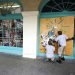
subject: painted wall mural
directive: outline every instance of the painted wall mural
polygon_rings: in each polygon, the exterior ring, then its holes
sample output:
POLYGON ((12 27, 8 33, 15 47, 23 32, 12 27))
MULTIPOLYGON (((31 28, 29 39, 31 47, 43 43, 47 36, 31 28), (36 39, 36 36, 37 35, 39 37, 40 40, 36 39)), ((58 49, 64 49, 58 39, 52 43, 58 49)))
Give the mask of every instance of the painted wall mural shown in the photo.
MULTIPOLYGON (((57 36, 57 31, 60 30, 69 37, 70 37, 70 38, 74 36, 74 17, 72 16, 66 16, 68 17, 64 17, 50 18, 41 18, 40 20, 40 36, 42 35, 43 34, 44 34, 49 37, 53 36, 51 37, 53 38, 56 34, 57 36)), ((73 53, 73 40, 71 40, 67 42, 67 45, 66 50, 64 54, 67 55, 72 55, 73 53)), ((43 53, 45 52, 45 48, 41 45, 41 41, 42 41, 44 40, 40 37, 40 47, 40 52, 43 53)), ((56 42, 55 47, 56 48, 55 53, 57 53, 58 46, 56 42)))

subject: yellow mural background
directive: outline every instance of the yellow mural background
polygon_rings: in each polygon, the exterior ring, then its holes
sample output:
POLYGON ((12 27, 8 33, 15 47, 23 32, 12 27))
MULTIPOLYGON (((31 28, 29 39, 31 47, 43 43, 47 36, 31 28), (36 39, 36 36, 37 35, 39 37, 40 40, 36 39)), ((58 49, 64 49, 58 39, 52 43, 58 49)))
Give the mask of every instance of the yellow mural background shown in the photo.
MULTIPOLYGON (((51 18, 41 18, 40 20, 40 37, 43 32, 44 33, 47 35, 48 33, 48 31, 50 31, 52 27, 52 26, 56 26, 57 27, 55 31, 56 31, 55 34, 56 35, 57 35, 57 31, 60 30, 70 38, 74 36, 74 17, 72 16, 67 16, 69 17, 65 17, 51 18)), ((67 55, 72 55, 73 53, 73 40, 71 40, 67 42, 67 46, 64 54, 67 55)), ((41 36, 40 39, 40 52, 44 53, 45 52, 45 48, 41 45, 41 40, 42 42, 41 36)), ((57 53, 57 48, 58 48, 56 44, 55 46, 56 50, 55 53, 57 53)))

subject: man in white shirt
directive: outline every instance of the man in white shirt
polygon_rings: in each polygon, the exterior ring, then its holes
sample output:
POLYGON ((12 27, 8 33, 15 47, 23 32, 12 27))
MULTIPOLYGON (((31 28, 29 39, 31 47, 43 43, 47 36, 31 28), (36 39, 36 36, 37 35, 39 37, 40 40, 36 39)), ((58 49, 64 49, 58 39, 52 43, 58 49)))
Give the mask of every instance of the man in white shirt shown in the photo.
POLYGON ((64 55, 64 53, 66 45, 66 41, 69 40, 71 40, 64 34, 62 34, 62 31, 58 31, 58 35, 55 39, 56 42, 58 42, 58 53, 59 59, 57 61, 58 63, 62 63, 62 60, 65 60, 64 55))

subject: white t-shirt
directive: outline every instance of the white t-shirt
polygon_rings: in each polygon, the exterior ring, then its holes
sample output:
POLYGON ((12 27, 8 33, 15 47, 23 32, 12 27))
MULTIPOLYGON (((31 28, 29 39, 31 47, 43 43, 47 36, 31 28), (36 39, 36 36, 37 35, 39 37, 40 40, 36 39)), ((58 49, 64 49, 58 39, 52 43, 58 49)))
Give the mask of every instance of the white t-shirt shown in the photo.
POLYGON ((65 34, 61 34, 63 35, 60 35, 56 38, 55 39, 56 42, 58 42, 58 44, 62 46, 66 46, 66 39, 68 39, 68 38, 65 34))
POLYGON ((55 47, 51 45, 46 45, 45 49, 46 47, 46 57, 49 58, 53 58, 54 56, 55 47))

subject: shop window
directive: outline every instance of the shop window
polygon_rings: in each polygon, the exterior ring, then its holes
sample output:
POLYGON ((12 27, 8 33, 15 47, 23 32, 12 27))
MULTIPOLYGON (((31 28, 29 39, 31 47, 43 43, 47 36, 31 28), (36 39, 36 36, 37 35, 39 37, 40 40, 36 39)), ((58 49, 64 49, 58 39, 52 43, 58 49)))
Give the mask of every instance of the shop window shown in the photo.
POLYGON ((8 46, 19 47, 23 47, 23 23, 22 19, 17 19, 15 20, 0 20, 0 45, 3 46, 8 46))

